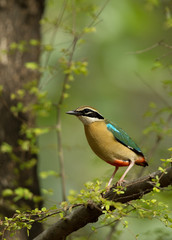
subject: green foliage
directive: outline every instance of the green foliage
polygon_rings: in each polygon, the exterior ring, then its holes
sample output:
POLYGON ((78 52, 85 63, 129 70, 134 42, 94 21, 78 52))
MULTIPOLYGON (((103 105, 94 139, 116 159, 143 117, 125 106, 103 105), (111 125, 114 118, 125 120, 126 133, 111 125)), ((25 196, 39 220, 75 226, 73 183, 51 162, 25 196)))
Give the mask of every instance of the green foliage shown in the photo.
POLYGON ((88 204, 88 201, 93 201, 95 203, 100 204, 101 200, 102 202, 103 197, 100 198, 102 191, 101 187, 102 183, 102 182, 97 181, 96 184, 94 184, 91 182, 89 182, 85 183, 85 185, 86 189, 82 189, 78 195, 74 190, 70 190, 70 195, 68 196, 68 200, 70 204, 88 204))
MULTIPOLYGON (((5 227, 3 234, 7 231, 15 231, 24 227, 26 227, 29 231, 35 221, 46 221, 50 216, 54 216, 58 215, 61 220, 74 209, 78 206, 82 205, 89 206, 95 206, 103 212, 103 216, 100 221, 100 224, 105 227, 115 223, 120 220, 122 223, 124 228, 129 228, 129 222, 124 219, 128 216, 131 216, 139 218, 155 219, 159 219, 166 227, 172 228, 172 219, 169 213, 168 205, 157 199, 159 191, 154 191, 151 195, 151 197, 143 198, 139 200, 131 202, 127 204, 123 204, 116 202, 110 201, 103 198, 103 194, 106 190, 102 188, 102 182, 96 181, 95 183, 91 182, 88 182, 85 184, 85 188, 81 189, 79 193, 76 193, 76 191, 70 191, 70 195, 68 197, 68 201, 62 202, 59 209, 54 205, 51 209, 47 209, 44 207, 40 210, 36 209, 25 212, 21 212, 20 210, 16 210, 15 215, 11 218, 4 218, 3 224, 5 227)), ((14 191, 16 195, 15 202, 22 198, 30 199, 33 195, 25 189, 18 188, 14 191)), ((6 189, 3 194, 7 196, 14 195, 9 189, 6 189)), ((91 229, 94 233, 100 227, 91 226, 91 229)), ((153 182, 157 188, 159 179, 155 178, 153 182)))
POLYGON ((27 62, 25 65, 25 67, 31 70, 38 70, 39 68, 39 67, 38 63, 34 62, 27 62))
POLYGON ((18 188, 14 190, 14 194, 16 195, 14 199, 14 201, 17 201, 23 198, 27 200, 30 199, 32 199, 33 195, 28 189, 19 187, 20 188, 18 188))
POLYGON ((31 191, 30 192, 28 188, 17 187, 19 188, 17 188, 13 190, 8 188, 3 190, 2 195, 5 199, 9 199, 10 196, 12 198, 14 202, 16 202, 22 199, 29 200, 34 200, 32 201, 37 203, 43 200, 42 199, 40 196, 38 196, 34 195, 31 191))
POLYGON ((2 145, 0 147, 1 152, 4 153, 11 153, 12 151, 12 146, 11 146, 7 143, 3 142, 5 143, 2 143, 2 145))
POLYGON ((44 171, 40 172, 40 177, 43 179, 45 179, 50 176, 59 177, 59 174, 56 172, 52 170, 48 171, 44 171))
POLYGON ((16 51, 23 52, 27 51, 27 42, 22 40, 23 41, 21 41, 18 43, 14 42, 10 44, 9 51, 10 53, 14 53, 16 51))
MULTIPOLYGON (((67 59, 63 58, 62 58, 59 60, 61 64, 61 66, 63 69, 64 74, 68 76, 68 80, 71 81, 75 80, 74 79, 74 74, 79 75, 83 74, 84 75, 88 74, 87 73, 87 67, 88 63, 84 61, 85 62, 81 62, 77 61, 77 62, 72 61, 69 67, 69 63, 67 59)), ((68 84, 65 85, 66 90, 70 88, 70 85, 68 84), (67 89, 66 87, 67 85, 67 89)))
POLYGON ((32 227, 32 225, 36 220, 37 222, 37 218, 41 218, 43 216, 47 214, 47 212, 46 208, 41 208, 43 209, 39 210, 36 208, 35 210, 29 211, 25 213, 21 213, 20 210, 16 210, 16 212, 13 217, 10 218, 6 217, 5 218, 3 222, 4 227, 5 226, 4 230, 0 233, 1 236, 2 234, 2 239, 4 239, 5 240, 4 235, 6 231, 9 231, 11 233, 11 237, 15 235, 15 231, 20 230, 26 227, 28 236, 29 236, 29 231, 32 227))

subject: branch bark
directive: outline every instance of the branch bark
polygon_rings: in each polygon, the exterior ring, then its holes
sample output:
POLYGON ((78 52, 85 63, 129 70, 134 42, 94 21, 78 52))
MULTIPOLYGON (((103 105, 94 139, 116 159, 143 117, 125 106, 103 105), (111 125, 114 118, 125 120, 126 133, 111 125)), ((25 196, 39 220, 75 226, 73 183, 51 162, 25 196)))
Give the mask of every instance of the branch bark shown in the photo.
MULTIPOLYGON (((99 216, 103 214, 98 205, 90 204, 86 206, 81 206, 76 209, 70 214, 63 219, 60 220, 37 236, 34 240, 65 240, 68 235, 90 223, 98 221, 99 216)), ((107 199, 116 202, 126 203, 132 200, 135 200, 140 198, 144 195, 152 191, 154 187, 154 183, 152 181, 157 175, 159 178, 160 188, 164 188, 172 184, 172 167, 166 168, 166 174, 159 171, 154 172, 144 177, 142 177, 123 185, 126 189, 124 194, 118 194, 113 191, 115 187, 113 187, 103 196, 107 199)))

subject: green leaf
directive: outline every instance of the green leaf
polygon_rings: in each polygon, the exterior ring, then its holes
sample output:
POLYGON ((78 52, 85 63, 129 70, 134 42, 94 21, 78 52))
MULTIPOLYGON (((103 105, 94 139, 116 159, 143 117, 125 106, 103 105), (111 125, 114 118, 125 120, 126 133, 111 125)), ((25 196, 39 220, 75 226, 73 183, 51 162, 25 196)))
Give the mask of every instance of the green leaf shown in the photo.
POLYGON ((2 196, 4 197, 8 197, 13 195, 13 190, 9 189, 4 189, 2 192, 2 196))
POLYGON ((2 144, 0 148, 1 152, 4 153, 11 153, 12 151, 12 146, 5 142, 3 143, 2 144))
POLYGON ((42 193, 45 194, 53 195, 53 190, 51 189, 42 189, 42 193))
POLYGON ((161 171, 161 172, 166 174, 167 173, 165 168, 164 170, 162 167, 159 167, 158 170, 161 171))
POLYGON ((94 27, 85 27, 84 29, 84 33, 89 33, 96 32, 96 28, 94 27))
POLYGON ((32 191, 31 193, 30 190, 26 188, 19 187, 15 189, 14 192, 16 196, 14 199, 15 202, 23 198, 27 200, 28 200, 32 199, 33 195, 32 191))
POLYGON ((22 170, 26 169, 30 169, 36 165, 37 161, 37 159, 33 158, 28 161, 24 162, 23 161, 20 165, 20 169, 22 170))
POLYGON ((27 62, 26 64, 25 62, 25 66, 27 69, 34 70, 38 70, 39 69, 39 65, 35 62, 27 62))
POLYGON ((106 211, 109 211, 110 207, 109 204, 107 204, 105 205, 106 211))
POLYGON ((159 61, 155 61, 153 66, 152 69, 153 70, 155 70, 163 67, 163 64, 159 61))
POLYGON ((18 89, 17 92, 18 97, 22 99, 25 95, 25 90, 23 89, 18 89))
POLYGON ((22 212, 20 210, 16 210, 16 213, 20 214, 22 212))
POLYGON ((152 202, 150 203, 154 203, 153 204, 157 202, 157 201, 158 200, 154 199, 149 200, 152 202))
POLYGON ((56 172, 52 170, 48 171, 44 171, 40 172, 40 177, 43 179, 45 179, 50 176, 59 177, 59 174, 56 172))
POLYGON ((45 51, 49 51, 49 52, 54 50, 55 49, 51 46, 53 45, 47 44, 43 46, 43 50, 45 51))
POLYGON ((65 89, 70 89, 71 86, 69 84, 65 84, 65 89))
POLYGON ((160 191, 160 189, 156 187, 154 187, 153 190, 154 192, 159 193, 160 191))
POLYGON ((22 149, 22 150, 27 151, 29 150, 30 146, 30 141, 28 140, 21 140, 21 138, 18 142, 20 145, 22 149))
POLYGON ((64 213, 62 212, 60 212, 59 215, 62 220, 64 216, 64 213))
POLYGON ((40 136, 41 135, 49 132, 49 129, 47 128, 34 128, 33 131, 36 136, 40 136))
POLYGON ((0 85, 0 96, 2 93, 4 88, 3 85, 0 85))
POLYGON ((154 102, 150 102, 149 107, 152 108, 156 108, 157 107, 155 103, 154 102))
POLYGON ((40 41, 36 39, 31 39, 29 42, 30 45, 35 46, 39 46, 40 45, 40 41))
POLYGON ((16 42, 12 42, 10 45, 10 49, 13 50, 17 49, 18 45, 16 42))
POLYGON ((128 228, 128 221, 124 221, 124 225, 123 223, 124 228, 128 228))
POLYGON ((16 99, 16 95, 17 94, 11 93, 10 97, 11 99, 12 100, 16 99))
POLYGON ((47 211, 46 207, 42 207, 41 210, 43 212, 47 211))
POLYGON ((96 231, 96 227, 94 226, 91 227, 92 231, 96 231))
POLYGON ((44 199, 40 196, 35 196, 34 194, 33 198, 33 202, 38 203, 39 203, 44 199))

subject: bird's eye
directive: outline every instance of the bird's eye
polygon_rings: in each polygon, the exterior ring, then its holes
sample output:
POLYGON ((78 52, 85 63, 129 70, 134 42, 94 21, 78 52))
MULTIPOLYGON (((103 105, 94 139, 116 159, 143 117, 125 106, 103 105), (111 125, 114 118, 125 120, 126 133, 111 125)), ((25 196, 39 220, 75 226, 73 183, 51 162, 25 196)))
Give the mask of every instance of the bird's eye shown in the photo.
POLYGON ((86 113, 90 112, 90 109, 84 109, 84 113, 86 113))

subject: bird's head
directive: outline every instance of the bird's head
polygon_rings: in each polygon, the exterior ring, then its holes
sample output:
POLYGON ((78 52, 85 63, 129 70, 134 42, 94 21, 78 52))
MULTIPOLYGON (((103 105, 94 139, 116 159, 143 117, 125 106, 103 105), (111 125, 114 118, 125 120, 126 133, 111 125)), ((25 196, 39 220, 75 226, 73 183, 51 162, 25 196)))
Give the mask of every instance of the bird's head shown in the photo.
POLYGON ((67 114, 75 115, 76 116, 81 120, 84 125, 87 125, 97 121, 103 121, 104 119, 104 117, 95 109, 89 106, 80 106, 82 107, 78 107, 76 110, 68 111, 67 114))

